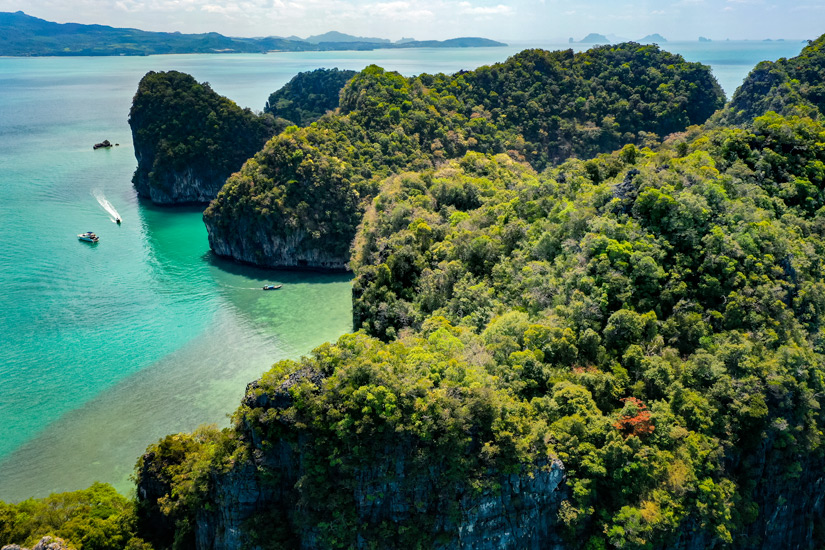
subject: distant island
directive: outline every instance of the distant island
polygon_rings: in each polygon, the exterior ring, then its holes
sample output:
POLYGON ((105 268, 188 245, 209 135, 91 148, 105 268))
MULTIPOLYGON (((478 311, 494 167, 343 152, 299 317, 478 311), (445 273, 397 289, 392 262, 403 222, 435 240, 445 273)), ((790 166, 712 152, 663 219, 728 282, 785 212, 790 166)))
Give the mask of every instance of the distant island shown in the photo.
POLYGON ((660 34, 654 33, 655 34, 650 34, 646 36, 638 41, 640 43, 666 43, 667 39, 660 34))
MULTIPOLYGON (((350 35, 335 31, 332 31, 318 35, 310 36, 305 39, 295 38, 300 41, 304 41, 315 44, 319 44, 327 42, 355 42, 377 44, 390 44, 393 42, 388 39, 371 37, 362 37, 350 35)), ((411 39, 407 41, 415 41, 411 39)))
MULTIPOLYGON (((601 34, 595 33, 589 33, 586 37, 579 41, 579 43, 592 44, 610 44, 611 42, 607 37, 601 34)), ((571 37, 571 42, 573 41, 571 37)))
MULTIPOLYGON (((626 42, 629 40, 613 35, 605 35, 597 33, 590 33, 581 40, 577 41, 572 37, 567 41, 570 43, 593 44, 612 44, 622 42, 626 42)), ((635 41, 642 44, 662 43, 666 43, 667 39, 660 34, 654 33, 639 39, 635 41)))
POLYGON ((706 37, 702 36, 701 35, 698 39, 699 42, 711 42, 712 40, 706 37))
POLYGON ((215 32, 196 34, 153 32, 136 29, 74 23, 61 24, 30 16, 21 11, 0 13, 0 56, 92 56, 203 53, 265 53, 273 51, 307 51, 362 50, 401 48, 503 47, 507 44, 488 39, 475 37, 463 37, 440 41, 436 40, 422 41, 407 39, 394 43, 387 39, 357 37, 334 31, 304 39, 293 36, 286 38, 272 36, 255 38, 228 37, 215 32))

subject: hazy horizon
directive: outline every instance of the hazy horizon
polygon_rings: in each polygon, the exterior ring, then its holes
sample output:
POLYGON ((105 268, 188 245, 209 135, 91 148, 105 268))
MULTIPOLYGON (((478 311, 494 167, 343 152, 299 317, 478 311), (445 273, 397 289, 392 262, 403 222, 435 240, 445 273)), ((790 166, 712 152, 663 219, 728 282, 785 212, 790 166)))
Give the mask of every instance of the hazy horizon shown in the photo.
POLYGON ((432 1, 402 0, 378 1, 306 0, 300 3, 287 0, 35 0, 0 0, 0 11, 22 11, 33 16, 60 23, 98 24, 154 31, 192 33, 214 32, 237 37, 270 36, 307 36, 336 31, 359 36, 386 38, 394 41, 407 36, 420 40, 453 38, 460 36, 480 36, 512 43, 566 42, 570 36, 578 41, 590 33, 636 40, 656 32, 669 41, 696 41, 700 35, 714 40, 813 39, 825 33, 825 6, 812 2, 752 0, 702 0, 650 1, 620 3, 601 0, 563 2, 559 0, 473 1, 432 1))

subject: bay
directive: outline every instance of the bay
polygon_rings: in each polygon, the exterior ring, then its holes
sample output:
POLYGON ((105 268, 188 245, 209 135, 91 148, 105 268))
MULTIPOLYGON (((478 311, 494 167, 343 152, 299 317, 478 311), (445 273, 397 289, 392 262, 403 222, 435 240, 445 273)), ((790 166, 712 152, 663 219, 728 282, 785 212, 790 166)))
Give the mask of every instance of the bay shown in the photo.
MULTIPOLYGON (((268 96, 298 72, 324 67, 360 70, 371 63, 409 75, 425 72, 453 72, 501 61, 526 47, 586 49, 580 44, 515 44, 504 48, 381 50, 369 52, 308 52, 259 55, 189 55, 88 58, 0 58, 0 218, 6 238, 0 256, 0 500, 12 501, 85 487, 95 480, 110 482, 126 493, 134 463, 146 446, 167 433, 191 430, 203 423, 226 425, 247 384, 280 358, 296 358, 352 329, 349 276, 264 271, 220 260, 210 254, 199 208, 159 208, 138 200, 129 181, 136 164, 126 117, 138 82, 147 71, 180 70, 211 84, 214 90, 253 110, 262 110, 268 96), (95 230, 102 239, 96 246, 77 241, 76 233, 95 230), (94 151, 91 146, 105 138, 120 146, 94 151), (118 227, 105 206, 110 203, 124 220, 118 227), (279 292, 261 292, 264 283, 284 284, 279 292)), ((757 61, 797 55, 802 42, 667 43, 664 48, 710 65, 729 96, 757 61)))

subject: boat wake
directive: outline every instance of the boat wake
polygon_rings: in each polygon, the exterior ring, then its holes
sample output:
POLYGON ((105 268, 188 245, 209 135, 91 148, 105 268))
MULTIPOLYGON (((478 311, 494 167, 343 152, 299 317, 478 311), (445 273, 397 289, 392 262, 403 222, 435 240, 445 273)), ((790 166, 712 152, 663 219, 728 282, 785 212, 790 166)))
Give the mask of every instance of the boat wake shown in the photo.
POLYGON ((110 217, 112 222, 116 222, 121 219, 120 215, 115 208, 104 196, 102 191, 98 190, 95 190, 91 192, 100 205, 107 213, 110 217))
POLYGON ((262 290, 263 287, 259 286, 255 287, 242 287, 231 285, 225 284, 221 284, 222 287, 237 290, 253 290, 258 291, 262 290))

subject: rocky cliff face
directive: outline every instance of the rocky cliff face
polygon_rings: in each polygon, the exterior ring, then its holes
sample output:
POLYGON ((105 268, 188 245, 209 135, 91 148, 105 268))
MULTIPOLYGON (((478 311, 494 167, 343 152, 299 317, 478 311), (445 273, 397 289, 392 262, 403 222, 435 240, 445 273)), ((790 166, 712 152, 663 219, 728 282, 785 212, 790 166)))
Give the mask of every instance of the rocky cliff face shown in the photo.
MULTIPOLYGON (((467 494, 456 501, 447 497, 452 488, 441 486, 442 473, 439 464, 431 464, 428 475, 412 474, 410 448, 401 442, 396 448, 387 448, 384 460, 366 465, 359 473, 352 498, 359 524, 364 526, 416 524, 415 520, 427 516, 429 529, 438 535, 436 548, 515 549, 561 548, 557 534, 556 519, 560 503, 566 496, 563 465, 555 460, 538 465, 521 474, 497 475, 501 489, 473 496, 467 494), (443 492, 443 498, 431 498, 443 492)), ((250 426, 243 436, 249 444, 248 460, 234 465, 227 473, 214 474, 208 499, 211 505, 197 512, 196 547, 200 550, 220 550, 244 547, 265 547, 273 529, 297 548, 319 548, 319 525, 306 519, 304 509, 308 503, 302 502, 296 486, 306 476, 301 437, 294 441, 263 442, 250 426)), ((317 373, 304 371, 282 387, 283 391, 275 395, 255 395, 256 383, 249 384, 245 403, 259 408, 282 409, 290 404, 289 385, 304 376, 319 377, 317 373)), ((371 548, 370 541, 359 533, 357 540, 357 548, 371 548)))
MULTIPOLYGON (((501 476, 501 491, 478 498, 463 498, 459 504, 459 518, 453 521, 445 508, 433 526, 440 532, 452 534, 434 548, 513 549, 563 549, 557 533, 556 517, 559 505, 564 496, 564 469, 560 462, 555 461, 529 474, 501 476)), ((248 532, 249 524, 260 523, 263 518, 290 522, 290 528, 300 521, 296 518, 290 518, 285 509, 296 507, 297 502, 290 499, 289 485, 298 479, 283 474, 279 486, 271 487, 261 477, 278 464, 284 469, 277 473, 299 472, 300 456, 282 447, 272 452, 279 457, 265 456, 235 468, 228 474, 216 478, 211 496, 215 504, 197 515, 196 546, 199 550, 230 550, 256 544, 257 539, 248 532)), ((401 524, 418 512, 409 504, 426 491, 437 490, 433 485, 434 480, 424 480, 413 493, 399 489, 410 484, 404 479, 405 461, 401 458, 391 463, 380 464, 365 471, 361 480, 363 484, 356 492, 357 516, 365 523, 379 524, 384 521, 401 524), (370 498, 376 491, 385 496, 380 499, 370 498)), ((306 549, 318 548, 317 530, 311 526, 293 531, 298 547, 306 549)), ((369 541, 360 536, 358 548, 370 548, 369 541)))
POLYGON ((662 550, 703 550, 721 548, 764 550, 784 549, 791 550, 811 550, 823 548, 823 537, 825 529, 825 466, 820 459, 806 461, 800 472, 785 460, 772 462, 766 460, 772 453, 764 452, 755 460, 759 467, 755 476, 742 480, 742 484, 753 488, 752 498, 745 501, 735 513, 750 514, 752 522, 742 531, 734 533, 732 544, 723 544, 712 531, 704 528, 699 520, 685 521, 676 539, 671 545, 656 547, 662 550))
POLYGON ((349 255, 336 254, 322 250, 307 244, 308 236, 305 231, 297 230, 286 236, 277 235, 246 220, 237 220, 236 226, 231 228, 220 228, 205 218, 210 246, 214 254, 243 262, 265 267, 302 269, 332 271, 348 271, 349 255))
MULTIPOLYGON (((319 465, 308 459, 306 451, 311 447, 311 431, 298 419, 283 413, 293 407, 297 388, 308 380, 314 388, 323 387, 324 375, 308 366, 294 373, 274 390, 263 391, 261 382, 249 383, 242 407, 256 412, 236 424, 236 434, 244 451, 225 468, 211 471, 205 503, 193 511, 191 538, 183 547, 211 550, 271 547, 274 540, 286 547, 308 549, 326 547, 328 539, 323 530, 337 521, 351 521, 358 531, 351 548, 374 548, 376 527, 396 530, 411 529, 432 548, 515 549, 561 549, 576 547, 562 541, 557 518, 561 502, 569 496, 564 465, 556 460, 545 461, 508 475, 490 472, 495 487, 475 493, 450 482, 442 464, 432 461, 424 470, 414 464, 419 448, 401 434, 382 445, 378 459, 363 463, 346 486, 352 488, 338 509, 352 512, 349 520, 318 515, 318 509, 329 510, 308 499, 303 484, 314 484, 312 468, 319 465), (274 423, 284 427, 284 438, 268 438, 261 426, 274 423)), ((732 533, 734 539, 726 545, 714 530, 698 517, 685 518, 662 550, 696 550, 714 548, 760 549, 821 549, 825 500, 825 466, 821 457, 787 457, 782 447, 768 437, 759 448, 737 458, 732 451, 727 468, 744 473, 738 481, 743 499, 732 512, 747 517, 744 530, 732 533)), ((144 455, 137 496, 143 504, 164 498, 171 488, 152 452, 144 455)), ((142 516, 150 521, 152 531, 178 529, 182 519, 148 515, 142 516)), ((395 545, 381 544, 377 547, 410 548, 409 540, 395 539, 395 545)))
MULTIPOLYGON (((37 544, 33 546, 31 550, 71 550, 71 548, 67 545, 65 541, 59 538, 54 538, 50 536, 45 536, 37 544)), ((29 550, 13 543, 12 545, 7 545, 2 547, 2 550, 29 550)))
POLYGON ((225 176, 214 174, 210 169, 200 173, 192 165, 179 171, 167 171, 154 178, 149 176, 150 168, 154 163, 153 155, 146 147, 142 151, 135 147, 135 154, 138 161, 138 166, 133 177, 133 183, 139 196, 150 200, 156 204, 165 205, 170 205, 192 203, 207 203, 215 198, 225 182, 225 176))
MULTIPOLYGON (((355 177, 349 165, 339 159, 325 158, 319 146, 305 137, 311 133, 307 128, 283 133, 270 140, 262 150, 246 162, 240 170, 229 178, 218 196, 203 213, 211 248, 216 254, 264 267, 309 269, 342 271, 348 268, 350 250, 362 212, 360 195, 351 180, 355 177)), ((331 140, 335 135, 329 132, 325 138, 331 140)))
MULTIPOLYGON (((794 550, 822 548, 825 534, 825 459, 814 455, 803 456, 788 456, 769 438, 763 441, 759 454, 752 460, 753 466, 748 480, 743 480, 743 484, 753 485, 754 521, 737 537, 743 541, 750 541, 749 545, 755 548, 769 549, 780 548, 794 550)), ((741 548, 749 546, 742 543, 741 548)))

